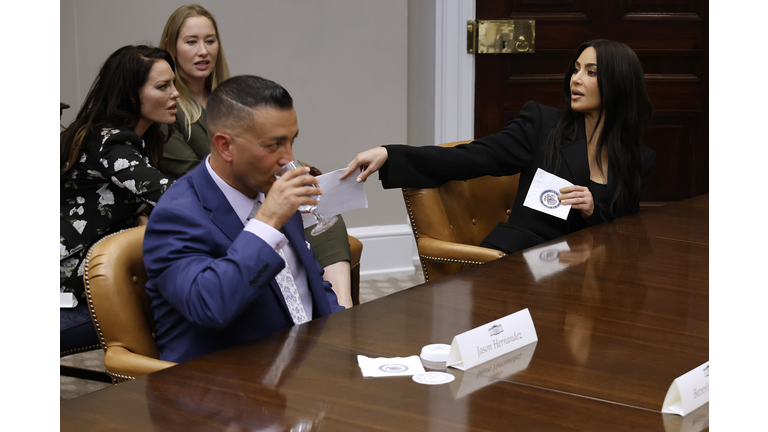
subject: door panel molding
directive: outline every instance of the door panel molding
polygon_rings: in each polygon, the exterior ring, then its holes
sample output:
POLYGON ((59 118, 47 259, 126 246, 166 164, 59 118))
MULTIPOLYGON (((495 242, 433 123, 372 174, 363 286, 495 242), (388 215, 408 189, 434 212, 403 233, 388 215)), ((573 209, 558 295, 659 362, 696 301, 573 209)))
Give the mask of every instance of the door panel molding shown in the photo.
POLYGON ((470 139, 474 139, 475 68, 474 56, 466 52, 466 21, 475 18, 475 0, 437 0, 435 11, 435 121, 434 144, 470 139))

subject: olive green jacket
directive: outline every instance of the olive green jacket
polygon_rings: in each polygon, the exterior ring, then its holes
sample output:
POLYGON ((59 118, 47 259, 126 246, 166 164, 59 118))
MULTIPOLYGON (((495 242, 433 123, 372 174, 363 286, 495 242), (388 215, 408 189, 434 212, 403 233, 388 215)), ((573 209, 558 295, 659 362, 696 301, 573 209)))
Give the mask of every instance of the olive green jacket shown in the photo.
MULTIPOLYGON (((177 111, 175 127, 175 131, 165 145, 162 159, 159 167, 161 172, 173 179, 177 179, 194 169, 210 152, 210 146, 206 128, 207 112, 203 107, 201 117, 191 125, 191 137, 185 121, 185 117, 181 110, 177 111)), ((167 134, 169 127, 165 125, 161 125, 163 132, 167 134)))

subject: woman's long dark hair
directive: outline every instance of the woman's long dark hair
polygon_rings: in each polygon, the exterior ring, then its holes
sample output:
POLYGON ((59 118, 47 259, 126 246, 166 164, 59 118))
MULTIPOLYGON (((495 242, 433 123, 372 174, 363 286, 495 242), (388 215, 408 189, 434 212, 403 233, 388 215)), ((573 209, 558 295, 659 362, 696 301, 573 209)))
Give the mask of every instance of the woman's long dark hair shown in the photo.
POLYGON ((636 54, 632 49, 623 43, 607 40, 593 40, 582 44, 567 67, 563 83, 566 107, 556 126, 550 134, 547 147, 548 168, 556 172, 562 161, 561 145, 564 137, 570 136, 575 137, 578 122, 584 122, 584 114, 572 110, 570 82, 575 69, 575 63, 583 51, 591 46, 596 50, 597 68, 597 80, 601 98, 601 112, 594 129, 603 121, 603 129, 597 144, 597 163, 602 171, 602 150, 607 145, 610 165, 615 176, 612 180, 616 187, 608 209, 596 208, 595 211, 609 212, 612 218, 624 215, 636 208, 640 198, 642 163, 641 147, 643 130, 652 115, 652 106, 647 94, 642 67, 636 54))
MULTIPOLYGON (((166 61, 175 73, 175 65, 172 57, 167 51, 157 48, 143 45, 133 46, 129 45, 121 48, 111 54, 102 67, 74 121, 60 135, 60 157, 61 179, 67 178, 77 163, 90 139, 103 128, 126 129, 135 129, 141 117, 140 89, 146 83, 152 66, 158 61, 166 61)), ((162 132, 158 124, 153 123, 143 135, 150 152, 149 158, 153 166, 157 166, 162 156, 164 143, 167 139, 162 132)))

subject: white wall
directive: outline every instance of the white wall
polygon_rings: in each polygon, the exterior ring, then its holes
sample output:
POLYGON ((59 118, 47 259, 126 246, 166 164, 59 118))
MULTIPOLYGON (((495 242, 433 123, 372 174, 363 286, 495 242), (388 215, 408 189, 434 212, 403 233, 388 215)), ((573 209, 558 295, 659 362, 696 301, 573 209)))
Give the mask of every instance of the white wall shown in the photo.
MULTIPOLYGON (((211 0, 200 3, 213 13, 218 23, 222 42, 232 74, 255 74, 274 80, 287 88, 294 98, 299 121, 300 137, 295 146, 295 155, 325 171, 344 167, 358 152, 382 144, 407 142, 408 0, 211 0)), ((179 6, 189 2, 164 0, 60 0, 61 101, 73 106, 61 117, 64 126, 71 122, 103 62, 111 52, 126 44, 149 43, 156 46, 168 16, 179 6)), ((383 190, 377 178, 365 184, 370 208, 345 213, 344 218, 349 228, 407 223, 407 218, 400 190, 383 190)))
POLYGON ((434 144, 435 114, 434 106, 435 100, 435 20, 436 8, 435 1, 410 0, 408 6, 408 139, 409 145, 427 145, 434 144))

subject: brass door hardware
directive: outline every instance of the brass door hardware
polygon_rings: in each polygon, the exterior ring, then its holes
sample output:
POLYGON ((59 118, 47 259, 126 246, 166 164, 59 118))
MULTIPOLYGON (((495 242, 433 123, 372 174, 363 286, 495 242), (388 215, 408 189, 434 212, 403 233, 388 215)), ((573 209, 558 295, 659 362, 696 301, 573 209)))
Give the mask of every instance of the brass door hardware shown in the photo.
POLYGON ((467 53, 486 54, 535 53, 535 20, 467 20, 467 53))

